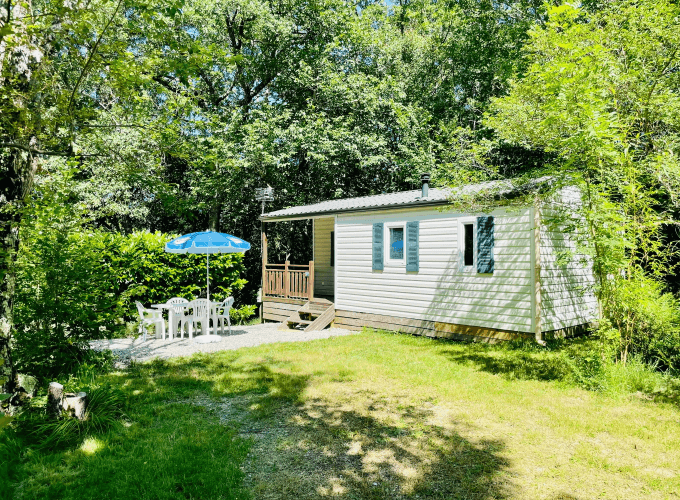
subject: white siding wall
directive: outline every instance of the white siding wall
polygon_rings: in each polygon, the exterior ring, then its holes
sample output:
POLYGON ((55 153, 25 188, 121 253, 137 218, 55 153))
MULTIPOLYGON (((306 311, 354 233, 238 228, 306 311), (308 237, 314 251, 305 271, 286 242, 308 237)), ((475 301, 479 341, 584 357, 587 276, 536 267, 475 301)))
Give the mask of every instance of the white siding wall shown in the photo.
POLYGON ((495 218, 495 272, 491 275, 477 275, 475 270, 469 272, 460 270, 459 241, 459 222, 462 215, 433 209, 410 209, 410 210, 375 212, 362 215, 338 215, 336 229, 336 309, 523 332, 532 332, 532 318, 531 305, 532 283, 530 245, 532 234, 531 214, 529 209, 510 212, 499 210, 492 212, 495 218), (419 239, 419 272, 406 273, 405 266, 390 265, 386 258, 383 271, 372 271, 372 224, 376 222, 390 223, 420 220, 419 239))
POLYGON ((315 270, 314 291, 315 296, 321 296, 326 295, 331 297, 334 293, 334 268, 330 266, 331 252, 330 241, 331 237, 330 234, 334 229, 335 218, 333 217, 314 219, 314 266, 315 270))
POLYGON ((542 219, 540 240, 541 288, 541 325, 544 332, 585 324, 597 318, 597 302, 592 289, 594 282, 590 261, 579 254, 576 244, 569 234, 561 231, 559 227, 564 225, 561 219, 563 215, 574 208, 579 201, 578 192, 571 189, 564 189, 556 195, 555 199, 545 204, 541 211, 542 219))

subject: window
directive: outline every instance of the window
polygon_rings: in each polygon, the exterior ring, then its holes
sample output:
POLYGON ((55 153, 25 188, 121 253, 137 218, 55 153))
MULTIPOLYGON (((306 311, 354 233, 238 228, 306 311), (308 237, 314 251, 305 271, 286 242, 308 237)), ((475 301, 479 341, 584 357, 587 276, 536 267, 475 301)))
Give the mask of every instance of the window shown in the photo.
POLYGON ((476 264, 477 256, 477 251, 476 247, 477 243, 477 222, 475 217, 464 217, 459 222, 458 242, 460 261, 460 270, 470 273, 476 264))
POLYGON ((381 272, 386 264, 394 268, 403 266, 407 272, 419 272, 419 221, 411 221, 407 222, 387 223, 372 223, 372 270, 381 272))
POLYGON ((460 269, 465 272, 475 272, 479 274, 493 274, 495 265, 494 258, 494 216, 480 216, 478 217, 467 217, 460 220, 458 237, 459 241, 460 261, 460 269))
POLYGON ((464 224, 464 237, 463 245, 464 266, 474 266, 474 224, 464 224))
POLYGON ((335 250, 334 246, 334 231, 331 231, 330 236, 330 267, 334 267, 335 250))
POLYGON ((400 222, 398 223, 386 223, 384 226, 384 248, 385 264, 395 266, 401 266, 405 265, 405 222, 400 222))
POLYGON ((389 253, 390 259, 395 260, 402 260, 404 257, 404 230, 402 226, 397 228, 389 228, 390 232, 390 248, 389 253))

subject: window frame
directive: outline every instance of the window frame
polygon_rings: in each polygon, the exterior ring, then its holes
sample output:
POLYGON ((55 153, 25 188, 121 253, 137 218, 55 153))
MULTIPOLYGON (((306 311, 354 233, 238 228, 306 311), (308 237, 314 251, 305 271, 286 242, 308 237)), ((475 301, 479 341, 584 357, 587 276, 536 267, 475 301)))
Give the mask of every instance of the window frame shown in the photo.
POLYGON ((459 219, 458 234, 459 268, 461 272, 471 273, 476 271, 478 250, 477 252, 477 216, 465 217, 459 219), (473 238, 472 247, 472 254, 473 258, 472 265, 465 265, 465 225, 472 225, 473 238))
POLYGON ((396 222, 384 223, 384 265, 389 265, 395 267, 399 266, 406 267, 406 222, 404 221, 396 222), (390 229, 402 229, 403 235, 403 242, 404 246, 401 259, 393 259, 390 255, 390 229))

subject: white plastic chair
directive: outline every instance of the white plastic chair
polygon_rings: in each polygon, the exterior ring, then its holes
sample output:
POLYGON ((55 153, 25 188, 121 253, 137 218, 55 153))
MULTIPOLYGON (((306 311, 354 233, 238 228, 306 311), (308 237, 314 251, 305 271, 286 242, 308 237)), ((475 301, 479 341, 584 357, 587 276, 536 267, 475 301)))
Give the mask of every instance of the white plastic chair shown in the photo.
POLYGON ((229 312, 232 307, 234 303, 234 297, 228 297, 216 308, 215 325, 215 332, 221 320, 221 334, 224 334, 224 320, 226 319, 228 326, 229 330, 229 334, 231 334, 230 316, 229 312))
POLYGON ((146 341, 147 332, 146 331, 146 327, 152 325, 160 325, 161 327, 162 338, 165 339, 165 322, 162 315, 162 311, 153 309, 146 309, 139 301, 135 301, 140 318, 140 323, 139 327, 140 333, 143 333, 143 341, 146 341))
POLYGON ((166 305, 173 306, 168 308, 171 313, 169 316, 171 317, 174 324, 170 328, 171 335, 174 332, 181 332, 181 338, 183 338, 184 332, 184 327, 188 322, 186 311, 187 307, 176 307, 180 304, 188 304, 189 302, 186 298, 175 297, 170 299, 166 303, 166 305), (179 324, 179 330, 176 329, 179 324))
POLYGON ((209 331, 209 327, 211 308, 211 302, 207 299, 196 299, 188 303, 193 312, 185 317, 189 323, 189 336, 190 340, 193 340, 192 332, 197 323, 201 323, 201 329, 203 334, 207 334, 209 331))

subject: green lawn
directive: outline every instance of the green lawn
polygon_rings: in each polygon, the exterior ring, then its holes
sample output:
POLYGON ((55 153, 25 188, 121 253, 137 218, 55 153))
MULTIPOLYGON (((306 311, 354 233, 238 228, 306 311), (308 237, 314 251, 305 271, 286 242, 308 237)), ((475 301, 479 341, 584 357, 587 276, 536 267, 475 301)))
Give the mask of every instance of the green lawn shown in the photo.
POLYGON ((680 498, 680 412, 675 404, 654 402, 641 395, 608 395, 576 388, 560 381, 565 373, 550 353, 436 341, 424 338, 367 331, 358 335, 299 343, 266 345, 242 350, 136 366, 128 372, 106 376, 129 396, 128 422, 116 431, 85 439, 79 446, 53 454, 31 450, 11 470, 13 484, 8 492, 13 498, 116 499, 208 499, 231 498, 276 499, 336 498, 347 499, 594 499, 680 498))

